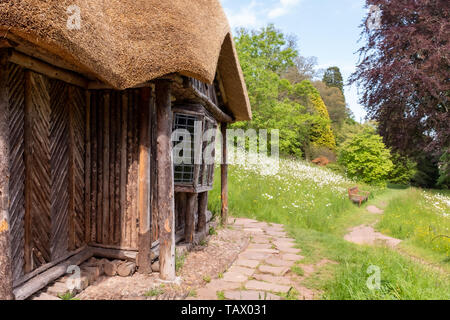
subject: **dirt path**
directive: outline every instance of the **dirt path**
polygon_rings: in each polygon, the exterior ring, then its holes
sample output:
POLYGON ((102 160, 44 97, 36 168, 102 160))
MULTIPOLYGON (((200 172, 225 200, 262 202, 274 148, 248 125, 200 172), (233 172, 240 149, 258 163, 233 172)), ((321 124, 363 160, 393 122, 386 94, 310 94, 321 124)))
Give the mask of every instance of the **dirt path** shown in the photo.
POLYGON ((319 293, 304 287, 302 281, 313 274, 316 270, 331 261, 323 260, 315 265, 302 265, 303 275, 301 276, 291 271, 291 267, 295 266, 297 261, 301 261, 304 257, 300 255, 301 250, 295 247, 295 240, 288 237, 282 225, 265 223, 249 219, 233 219, 232 224, 233 228, 252 235, 249 246, 240 255, 230 268, 218 278, 214 279, 205 286, 197 291, 197 296, 188 298, 192 300, 209 300, 218 299, 241 300, 278 300, 289 297, 304 300, 315 299, 319 297, 319 293))

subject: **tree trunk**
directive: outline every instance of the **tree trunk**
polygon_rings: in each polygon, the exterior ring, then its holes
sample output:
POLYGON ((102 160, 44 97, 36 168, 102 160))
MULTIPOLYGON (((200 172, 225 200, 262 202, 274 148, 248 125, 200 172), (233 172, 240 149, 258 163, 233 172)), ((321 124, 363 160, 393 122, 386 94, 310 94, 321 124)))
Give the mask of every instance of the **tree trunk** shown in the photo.
POLYGON ((171 281, 175 279, 175 230, 174 207, 174 189, 173 172, 172 149, 171 135, 172 131, 171 100, 170 95, 171 87, 171 83, 166 80, 157 80, 156 85, 157 128, 157 166, 158 178, 157 187, 159 232, 160 250, 160 276, 163 280, 167 280, 171 281))
POLYGON ((152 273, 150 256, 151 246, 150 210, 150 147, 151 143, 150 138, 150 103, 151 93, 150 88, 142 88, 140 98, 140 134, 139 157, 139 181, 138 192, 139 230, 139 242, 138 269, 140 273, 152 273))
POLYGON ((222 153, 221 176, 221 222, 223 226, 227 226, 228 212, 228 171, 227 148, 227 133, 226 135, 227 127, 227 123, 221 123, 222 143, 222 153))
POLYGON ((9 162, 9 104, 8 81, 8 61, 9 53, 6 49, 0 50, 0 178, 0 266, 0 300, 9 300, 14 299, 12 291, 12 276, 11 253, 9 225, 9 179, 10 175, 9 162))

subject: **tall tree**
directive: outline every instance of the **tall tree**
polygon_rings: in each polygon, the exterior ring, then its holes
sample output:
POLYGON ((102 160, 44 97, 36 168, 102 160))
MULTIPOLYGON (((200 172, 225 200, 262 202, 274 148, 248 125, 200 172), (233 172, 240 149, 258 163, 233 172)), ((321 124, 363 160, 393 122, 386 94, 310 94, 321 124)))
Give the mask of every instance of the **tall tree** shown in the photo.
POLYGON ((325 72, 322 80, 327 86, 331 87, 335 87, 338 88, 344 95, 344 84, 342 75, 339 68, 335 66, 331 67, 329 67, 325 72))
POLYGON ((450 86, 450 6, 449 0, 366 0, 366 5, 372 9, 362 25, 363 30, 362 34, 367 42, 360 50, 361 62, 349 81, 357 84, 365 90, 360 102, 367 108, 369 117, 379 122, 379 131, 388 145, 406 154, 414 154, 418 151, 425 150, 439 157, 450 144, 450 108, 449 104, 450 86))

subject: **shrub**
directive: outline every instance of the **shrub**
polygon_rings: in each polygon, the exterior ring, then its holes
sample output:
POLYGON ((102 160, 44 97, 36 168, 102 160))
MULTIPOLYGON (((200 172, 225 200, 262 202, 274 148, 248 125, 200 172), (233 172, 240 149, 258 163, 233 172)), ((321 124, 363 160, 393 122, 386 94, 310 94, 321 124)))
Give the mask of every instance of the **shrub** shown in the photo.
POLYGON ((393 168, 390 151, 386 147, 382 140, 382 137, 376 134, 373 129, 366 128, 362 133, 356 135, 345 142, 341 148, 339 153, 338 162, 346 168, 347 175, 351 178, 356 178, 364 182, 372 184, 384 184, 393 168))
POLYGON ((441 156, 439 166, 439 176, 440 174, 437 184, 437 186, 441 188, 448 189, 450 188, 450 152, 448 151, 441 156))
POLYGON ((409 158, 401 156, 401 155, 396 153, 392 155, 393 169, 389 176, 389 182, 393 184, 400 185, 405 185, 409 184, 411 180, 417 172, 416 167, 417 167, 416 163, 410 160, 409 158))

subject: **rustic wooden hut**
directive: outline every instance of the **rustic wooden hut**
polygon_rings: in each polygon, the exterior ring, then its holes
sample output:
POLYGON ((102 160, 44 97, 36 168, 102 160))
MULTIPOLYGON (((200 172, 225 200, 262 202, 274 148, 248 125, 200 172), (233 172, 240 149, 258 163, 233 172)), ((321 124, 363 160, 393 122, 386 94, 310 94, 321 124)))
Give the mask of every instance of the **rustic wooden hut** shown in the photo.
MULTIPOLYGON (((250 119, 251 113, 247 93, 226 17, 218 0, 183 1, 179 0, 116 0, 106 1, 90 0, 64 1, 11 0, 0 2, 0 293, 0 299, 24 299, 65 273, 68 265, 78 265, 93 256, 128 259, 136 259, 140 272, 151 272, 151 263, 159 254, 161 278, 171 281, 175 276, 175 240, 193 241, 196 234, 204 235, 208 192, 212 187, 214 166, 203 163, 190 166, 173 166, 171 134, 173 128, 190 129, 193 119, 202 121, 204 130, 220 126, 223 131, 233 121, 250 119)), ((227 208, 226 163, 222 167, 222 210, 225 215, 227 208)))

